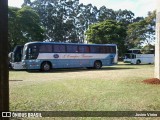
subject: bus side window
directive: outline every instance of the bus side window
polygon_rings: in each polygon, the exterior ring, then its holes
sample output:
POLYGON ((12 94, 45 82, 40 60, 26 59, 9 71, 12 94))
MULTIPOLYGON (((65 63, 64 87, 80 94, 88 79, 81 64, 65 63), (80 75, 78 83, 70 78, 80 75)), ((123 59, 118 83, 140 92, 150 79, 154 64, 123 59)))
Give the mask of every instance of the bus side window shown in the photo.
POLYGON ((89 53, 90 51, 89 46, 79 46, 79 52, 82 53, 89 53))
POLYGON ((105 48, 106 47, 102 46, 100 48, 100 53, 105 53, 106 51, 105 52, 105 48))
POLYGON ((86 46, 86 52, 89 53, 90 51, 90 47, 88 46, 86 46))
POLYGON ((42 53, 51 53, 52 51, 52 45, 47 44, 49 45, 43 45, 43 44, 39 46, 39 52, 42 53))
POLYGON ((98 46, 90 46, 90 52, 93 53, 100 53, 100 47, 98 46))
POLYGON ((116 47, 114 46, 110 46, 111 52, 112 53, 116 53, 116 47))
POLYGON ((61 53, 65 53, 66 51, 65 45, 53 45, 53 52, 61 53))
POLYGON ((78 51, 78 46, 76 45, 67 45, 67 52, 70 53, 77 53, 78 51))

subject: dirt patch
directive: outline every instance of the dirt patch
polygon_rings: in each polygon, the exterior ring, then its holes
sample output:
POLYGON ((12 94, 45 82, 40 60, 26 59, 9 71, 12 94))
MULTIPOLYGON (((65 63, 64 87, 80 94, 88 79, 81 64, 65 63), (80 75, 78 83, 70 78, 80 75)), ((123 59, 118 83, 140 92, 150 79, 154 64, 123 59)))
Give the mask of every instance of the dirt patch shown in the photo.
POLYGON ((149 84, 159 84, 160 86, 160 79, 156 78, 153 78, 149 79, 143 80, 144 83, 149 84))

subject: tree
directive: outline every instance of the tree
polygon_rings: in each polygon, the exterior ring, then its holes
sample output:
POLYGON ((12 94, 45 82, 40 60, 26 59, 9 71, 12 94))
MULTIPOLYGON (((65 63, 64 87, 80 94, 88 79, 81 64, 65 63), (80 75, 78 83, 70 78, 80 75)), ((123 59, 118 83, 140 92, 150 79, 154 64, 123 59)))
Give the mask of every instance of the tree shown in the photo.
POLYGON ((132 23, 134 19, 134 13, 130 11, 126 10, 121 10, 121 9, 117 11, 115 11, 116 19, 116 21, 121 22, 125 24, 126 24, 126 26, 132 23))
POLYGON ((98 14, 98 21, 102 22, 106 20, 116 20, 116 14, 114 10, 112 9, 108 9, 104 6, 100 7, 98 14))
POLYGON ((124 43, 125 43, 126 34, 126 30, 124 25, 122 23, 114 21, 115 20, 106 20, 106 21, 98 23, 91 25, 87 31, 86 32, 87 40, 90 42, 100 44, 117 44, 118 46, 119 51, 119 55, 122 56, 124 52, 126 47, 124 43))
POLYGON ((78 8, 78 10, 76 19, 77 23, 76 21, 76 27, 78 34, 76 35, 80 36, 79 40, 81 41, 79 42, 84 42, 84 35, 86 30, 88 29, 89 25, 90 25, 97 22, 98 16, 98 11, 97 7, 93 6, 90 4, 86 5, 80 4, 78 8))
POLYGON ((154 12, 148 12, 148 16, 145 18, 146 24, 146 38, 144 42, 145 43, 149 45, 150 44, 154 42, 155 40, 155 31, 156 27, 155 29, 156 21, 156 11, 152 11, 154 12))
POLYGON ((146 24, 144 20, 143 20, 139 22, 135 22, 129 25, 128 24, 127 35, 126 44, 128 44, 128 49, 139 46, 143 43, 142 42, 145 38, 144 34, 146 29, 145 28, 145 24, 146 24))
POLYGON ((23 6, 29 6, 36 10, 40 17, 42 25, 44 26, 45 30, 46 39, 50 41, 63 42, 78 42, 83 43, 85 40, 85 33, 89 26, 98 22, 102 22, 106 20, 115 20, 124 24, 125 24, 126 29, 129 24, 133 22, 134 18, 134 14, 130 11, 126 10, 121 10, 115 11, 111 9, 109 9, 104 6, 100 7, 100 9, 99 9, 91 4, 86 5, 82 4, 79 4, 79 0, 35 0, 31 2, 31 0, 24 0, 24 2, 23 6))
POLYGON ((65 41, 71 40, 74 35, 75 37, 75 31, 72 31, 75 29, 75 25, 73 24, 75 21, 74 15, 76 14, 76 11, 75 11, 79 2, 78 0, 53 0, 36 0, 32 2, 29 1, 31 0, 26 0, 23 6, 29 5, 30 6, 35 10, 36 10, 40 17, 41 22, 45 29, 45 31, 46 39, 50 41, 64 42, 65 41))
POLYGON ((21 38, 21 34, 18 23, 16 17, 17 19, 17 15, 16 14, 19 9, 20 8, 9 7, 8 10, 8 36, 9 46, 9 50, 10 52, 17 43, 18 45, 18 41, 22 39, 19 38, 21 38))
POLYGON ((25 44, 26 42, 37 41, 43 41, 44 36, 43 33, 44 32, 40 24, 40 20, 38 14, 33 10, 29 7, 24 7, 20 9, 19 8, 9 7, 8 14, 9 23, 8 34, 9 43, 10 50, 14 48, 17 44, 25 44))
POLYGON ((87 29, 89 25, 95 22, 97 22, 97 18, 98 10, 95 6, 92 6, 92 4, 85 5, 81 4, 79 4, 79 0, 36 0, 32 2, 29 1, 31 0, 25 0, 23 6, 30 6, 35 10, 36 10, 39 15, 40 15, 41 21, 46 31, 45 30, 46 37, 49 41, 66 42, 84 42, 84 33, 87 29))
POLYGON ((148 16, 145 18, 140 20, 140 21, 132 23, 133 24, 129 24, 127 32, 127 39, 126 39, 127 41, 126 42, 130 48, 137 46, 140 46, 144 44, 148 44, 148 45, 154 42, 155 38, 154 36, 155 34, 155 17, 156 19, 155 11, 151 12, 149 12, 148 16))
POLYGON ((148 44, 144 46, 141 50, 142 53, 145 54, 153 54, 152 50, 153 52, 155 50, 155 46, 150 44, 148 44))

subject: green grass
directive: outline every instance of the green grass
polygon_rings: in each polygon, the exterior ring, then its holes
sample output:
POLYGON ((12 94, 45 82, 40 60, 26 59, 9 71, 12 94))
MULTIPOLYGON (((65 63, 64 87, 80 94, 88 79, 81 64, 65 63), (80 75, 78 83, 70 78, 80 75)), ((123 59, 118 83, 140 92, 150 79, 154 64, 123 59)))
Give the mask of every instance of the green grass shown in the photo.
POLYGON ((19 71, 10 71, 9 76, 10 82, 10 110, 13 111, 19 110, 32 111, 64 111, 125 111, 160 111, 160 85, 149 85, 142 82, 144 79, 153 78, 154 76, 154 65, 130 65, 121 63, 115 66, 108 67, 104 67, 100 70, 76 69, 56 69, 51 72, 47 73, 32 71, 33 72, 19 71))

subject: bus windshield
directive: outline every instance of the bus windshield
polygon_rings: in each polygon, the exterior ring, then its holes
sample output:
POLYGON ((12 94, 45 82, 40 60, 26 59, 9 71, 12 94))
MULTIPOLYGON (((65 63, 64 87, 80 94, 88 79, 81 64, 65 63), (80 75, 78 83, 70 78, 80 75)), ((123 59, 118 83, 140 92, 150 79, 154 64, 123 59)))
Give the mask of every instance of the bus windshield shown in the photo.
POLYGON ((36 45, 25 45, 23 51, 23 59, 36 59, 38 55, 38 46, 36 45))

